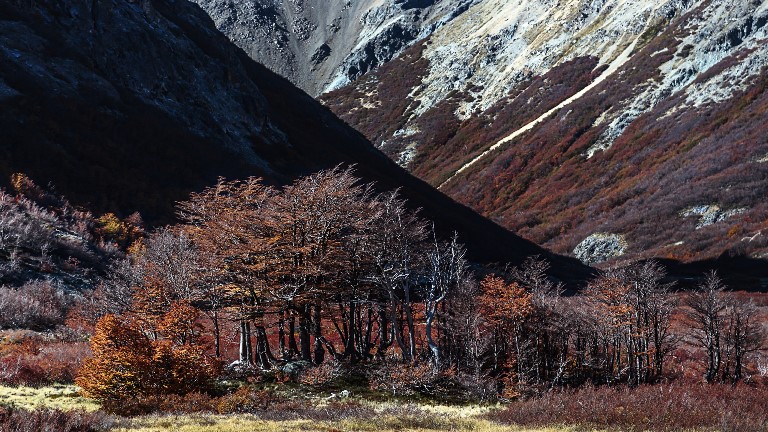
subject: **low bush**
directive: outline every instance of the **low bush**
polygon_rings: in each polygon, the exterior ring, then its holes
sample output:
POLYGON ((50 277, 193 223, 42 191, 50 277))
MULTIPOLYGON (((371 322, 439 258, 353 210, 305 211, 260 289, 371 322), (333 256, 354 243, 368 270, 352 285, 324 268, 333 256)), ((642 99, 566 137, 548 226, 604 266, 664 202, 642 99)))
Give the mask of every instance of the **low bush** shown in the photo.
POLYGON ((16 331, 11 333, 7 333, 0 337, 0 384, 14 386, 30 386, 35 387, 57 383, 72 383, 85 358, 90 355, 90 349, 86 342, 68 342, 57 340, 49 340, 37 333, 16 331))
POLYGON ((316 387, 326 386, 334 380, 342 375, 342 366, 338 361, 330 360, 323 363, 317 366, 301 370, 298 374, 297 380, 300 384, 316 387))
POLYGON ((0 287, 0 328, 21 328, 37 330, 49 330, 64 322, 67 310, 70 302, 62 291, 58 290, 47 281, 32 281, 18 288, 0 287))
POLYGON ((456 387, 455 376, 455 371, 451 369, 445 370, 436 370, 431 363, 406 364, 397 362, 385 362, 369 370, 369 381, 371 389, 390 393, 395 396, 405 396, 417 394, 428 395, 445 395, 450 393, 450 389, 456 387))
POLYGON ((32 411, 21 410, 11 407, 0 406, 0 432, 33 432, 46 431, 67 432, 94 432, 111 430, 116 424, 116 420, 102 412, 66 411, 47 409, 40 409, 32 411))
POLYGON ((284 401, 276 397, 273 393, 263 390, 257 390, 247 386, 243 386, 234 392, 230 394, 223 396, 217 400, 215 405, 216 411, 223 414, 252 413, 269 409, 275 403, 284 401))

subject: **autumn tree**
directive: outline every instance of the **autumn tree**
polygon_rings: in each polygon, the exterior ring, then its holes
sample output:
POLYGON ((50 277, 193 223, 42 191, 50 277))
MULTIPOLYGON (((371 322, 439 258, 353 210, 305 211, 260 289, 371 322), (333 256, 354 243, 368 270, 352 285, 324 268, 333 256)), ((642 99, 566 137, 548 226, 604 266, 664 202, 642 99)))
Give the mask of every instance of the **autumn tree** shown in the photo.
MULTIPOLYGON (((219 319, 219 309, 227 308, 239 321, 240 341, 239 362, 247 366, 253 363, 251 320, 261 315, 263 306, 260 302, 265 297, 266 283, 265 271, 270 268, 268 249, 275 238, 269 228, 268 202, 276 192, 256 178, 250 178, 244 181, 227 182, 220 178, 216 186, 191 195, 189 200, 178 205, 178 215, 185 223, 184 231, 193 241, 201 259, 200 273, 195 274, 205 288, 200 292, 202 301, 216 331, 220 328, 219 319)), ((264 352, 260 359, 267 360, 268 356, 264 352)))
POLYGON ((325 339, 322 332, 323 299, 346 296, 341 290, 350 289, 347 272, 355 268, 350 264, 355 261, 356 240, 364 230, 368 216, 368 203, 371 199, 370 186, 361 185, 350 169, 336 168, 307 176, 286 187, 273 198, 271 223, 276 235, 276 239, 269 252, 276 263, 270 275, 269 287, 272 296, 285 302, 288 308, 295 310, 299 317, 299 342, 302 359, 318 364, 323 361, 326 349, 336 351, 325 339))
POLYGON ((516 282, 505 282, 502 278, 495 276, 487 276, 480 284, 482 293, 479 299, 483 314, 491 327, 493 368, 497 374, 512 372, 512 381, 517 382, 525 379, 526 373, 524 368, 526 355, 524 351, 526 346, 523 331, 526 320, 530 318, 534 311, 532 300, 532 295, 516 282))
POLYGON ((585 312, 589 316, 593 318, 593 330, 594 334, 592 354, 593 368, 597 368, 602 371, 602 379, 611 382, 623 379, 627 371, 627 365, 631 362, 629 358, 633 353, 629 352, 626 344, 626 340, 632 320, 633 309, 629 301, 631 286, 618 271, 608 271, 590 282, 584 294, 587 300, 585 312))
POLYGON ((86 359, 76 380, 86 397, 107 401, 115 402, 144 394, 151 385, 152 346, 149 340, 133 323, 121 317, 113 315, 106 315, 99 320, 91 340, 92 357, 86 359))
POLYGON ((168 338, 151 338, 132 318, 113 315, 106 315, 99 320, 91 340, 92 357, 86 359, 75 381, 83 390, 85 396, 104 401, 108 409, 118 409, 121 402, 129 399, 155 397, 171 394, 183 395, 192 391, 206 391, 217 374, 217 365, 206 355, 204 347, 194 342, 190 332, 190 322, 195 318, 190 316, 190 307, 182 305, 174 305, 163 320, 163 326, 157 329, 168 335, 168 338))

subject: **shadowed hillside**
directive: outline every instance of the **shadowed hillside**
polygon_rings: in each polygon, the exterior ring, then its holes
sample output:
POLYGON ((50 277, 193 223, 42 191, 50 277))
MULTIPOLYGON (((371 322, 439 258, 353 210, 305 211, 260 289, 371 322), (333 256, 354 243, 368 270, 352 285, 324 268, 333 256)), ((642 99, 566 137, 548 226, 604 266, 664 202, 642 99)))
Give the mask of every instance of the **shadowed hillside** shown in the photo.
POLYGON ((214 183, 217 177, 263 176, 269 183, 284 184, 297 176, 339 164, 356 164, 356 174, 384 189, 400 188, 412 206, 423 208, 423 216, 436 219, 441 232, 457 230, 476 261, 519 262, 527 255, 538 254, 551 258, 560 278, 583 278, 586 267, 554 256, 463 207, 399 168, 364 138, 303 92, 252 60, 217 31, 209 17, 194 4, 184 1, 144 1, 140 3, 107 0, 94 2, 0 2, 0 58, 4 65, 0 73, 0 127, 4 132, 0 146, 0 175, 23 171, 40 184, 50 182, 73 201, 99 211, 116 211, 125 215, 138 209, 152 223, 172 221, 173 203, 193 191, 214 183))

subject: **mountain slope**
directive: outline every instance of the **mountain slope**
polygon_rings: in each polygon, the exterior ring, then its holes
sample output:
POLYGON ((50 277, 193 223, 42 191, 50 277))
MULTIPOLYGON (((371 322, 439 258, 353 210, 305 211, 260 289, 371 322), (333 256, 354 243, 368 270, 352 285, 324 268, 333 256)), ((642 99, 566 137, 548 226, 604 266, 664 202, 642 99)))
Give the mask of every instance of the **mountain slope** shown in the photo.
POLYGON ((457 230, 476 261, 518 262, 527 255, 540 254, 553 259, 557 274, 564 279, 584 278, 587 269, 568 259, 559 258, 514 235, 455 202, 398 167, 360 135, 303 92, 255 62, 218 32, 209 17, 198 6, 183 0, 146 0, 136 3, 117 0, 32 2, 0 2, 0 62, 0 128, 4 131, 0 143, 0 176, 23 170, 38 182, 52 182, 76 203, 90 204, 94 210, 140 211, 152 221, 170 221, 174 200, 184 199, 190 191, 212 184, 218 176, 237 177, 257 174, 278 185, 303 174, 344 163, 355 163, 357 174, 385 189, 400 188, 413 206, 423 208, 423 215, 435 219, 442 233, 457 230))
POLYGON ((655 257, 689 261, 715 258, 724 255, 768 258, 768 207, 762 198, 768 194, 768 137, 762 125, 768 121, 766 66, 768 62, 768 2, 748 0, 726 2, 678 0, 507 1, 483 0, 406 50, 400 56, 348 86, 322 96, 323 101, 393 159, 454 198, 529 239, 565 254, 574 254, 588 262, 655 257))
POLYGON ((268 66, 312 95, 316 95, 345 85, 390 60, 415 41, 429 34, 466 10, 475 0, 261 0, 257 1, 221 0, 194 0, 211 15, 219 29, 254 59, 268 66))

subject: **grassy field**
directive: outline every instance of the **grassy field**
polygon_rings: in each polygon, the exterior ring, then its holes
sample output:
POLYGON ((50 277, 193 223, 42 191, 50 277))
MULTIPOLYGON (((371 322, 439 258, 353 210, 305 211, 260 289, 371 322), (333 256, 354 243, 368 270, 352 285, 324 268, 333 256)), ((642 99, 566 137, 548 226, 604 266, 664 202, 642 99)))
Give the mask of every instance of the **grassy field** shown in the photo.
POLYGON ((23 387, 8 387, 0 386, 0 405, 11 405, 21 409, 32 410, 38 408, 46 408, 59 409, 65 411, 81 409, 88 411, 95 411, 99 409, 98 403, 92 400, 79 396, 77 388, 71 385, 59 385, 39 388, 23 387))
MULTIPOLYGON (((548 432, 561 432, 571 430, 563 428, 528 429, 498 424, 482 417, 498 407, 477 405, 455 406, 405 403, 401 402, 381 402, 360 400, 365 408, 372 408, 375 414, 371 416, 361 415, 352 415, 348 418, 329 420, 306 419, 278 420, 269 420, 249 415, 224 416, 220 415, 150 416, 132 419, 116 430, 122 432, 154 432, 165 431, 196 432, 209 431, 213 432, 258 431, 278 432, 285 431, 304 431, 343 432, 349 431, 374 432, 407 431, 420 432, 437 431, 520 432, 525 431, 548 432)), ((324 410, 322 402, 317 405, 317 409, 324 410)))
POLYGON ((430 416, 418 418, 384 416, 364 419, 360 418, 337 421, 324 421, 302 420, 279 421, 263 420, 248 415, 228 416, 186 416, 144 417, 132 420, 129 424, 115 430, 122 432, 158 432, 163 431, 196 432, 225 432, 258 431, 279 432, 286 431, 306 431, 343 432, 351 431, 374 432, 407 431, 418 432, 441 431, 514 432, 530 431, 535 432, 564 432, 574 430, 569 428, 525 428, 502 425, 475 417, 445 417, 434 414, 430 416))
MULTIPOLYGON (((516 401, 510 404, 484 405, 475 404, 455 405, 427 401, 385 400, 359 395, 342 399, 305 392, 290 399, 277 399, 264 405, 249 403, 238 390, 217 405, 204 405, 196 396, 188 400, 194 409, 189 410, 178 400, 164 412, 194 414, 164 414, 123 417, 105 414, 96 402, 80 397, 75 386, 54 386, 37 389, 25 387, 0 387, 0 431, 36 431, 46 425, 82 424, 88 427, 70 428, 66 431, 158 432, 163 431, 198 432, 284 431, 363 432, 411 431, 416 432, 443 431, 513 432, 640 431, 693 431, 768 432, 768 408, 765 404, 768 387, 740 385, 658 385, 633 388, 589 387, 578 390, 551 392, 534 399, 516 401), (233 401, 238 402, 234 409, 225 407, 233 401), (3 417, 3 406, 12 407, 3 417), (37 410, 48 407, 59 411, 37 410), (18 426, 19 422, 26 424, 23 429, 18 426)), ((252 396, 260 393, 244 393, 252 396)))
MULTIPOLYGON (((568 428, 523 428, 504 425, 485 419, 484 415, 499 407, 474 405, 460 406, 432 405, 424 403, 384 402, 361 400, 363 408, 371 408, 351 417, 330 420, 297 418, 293 419, 266 419, 247 414, 233 415, 155 415, 117 419, 115 432, 149 432, 172 431, 186 432, 301 431, 343 432, 350 431, 374 432, 405 431, 421 432, 436 431, 520 432, 524 431, 547 432, 562 432, 572 430, 568 428)), ((76 410, 96 411, 100 408, 97 402, 78 396, 76 387, 63 385, 40 388, 20 387, 0 387, 0 405, 11 405, 17 408, 31 410, 38 408, 49 408, 67 411, 76 410)), ((321 411, 325 409, 322 400, 315 407, 321 411)))

